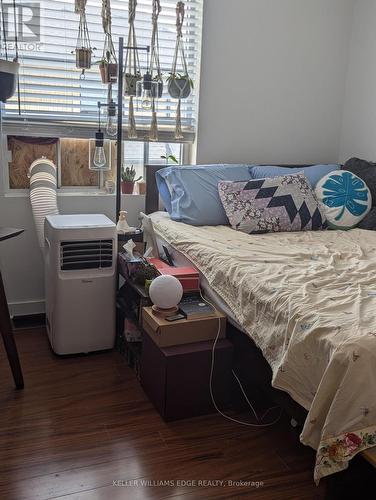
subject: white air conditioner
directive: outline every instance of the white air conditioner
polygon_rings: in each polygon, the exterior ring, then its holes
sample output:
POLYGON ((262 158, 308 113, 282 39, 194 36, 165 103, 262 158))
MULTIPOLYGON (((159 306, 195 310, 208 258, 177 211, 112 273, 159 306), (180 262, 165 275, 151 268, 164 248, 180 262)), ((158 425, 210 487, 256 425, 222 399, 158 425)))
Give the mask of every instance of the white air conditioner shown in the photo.
POLYGON ((66 354, 85 353, 113 348, 115 337, 115 296, 117 245, 116 225, 104 215, 90 214, 88 215, 50 215, 45 218, 45 266, 47 331, 53 351, 58 354, 66 354))

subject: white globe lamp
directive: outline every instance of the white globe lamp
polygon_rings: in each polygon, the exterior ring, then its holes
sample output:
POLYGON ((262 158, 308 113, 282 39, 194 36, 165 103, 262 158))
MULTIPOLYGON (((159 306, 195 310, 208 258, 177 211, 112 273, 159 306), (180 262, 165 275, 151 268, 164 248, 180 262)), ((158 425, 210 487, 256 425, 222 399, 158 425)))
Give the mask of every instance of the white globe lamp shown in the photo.
POLYGON ((153 312, 164 317, 171 315, 177 312, 178 310, 177 304, 181 301, 183 294, 183 288, 179 280, 173 276, 167 275, 162 275, 153 280, 149 288, 149 294, 150 298, 153 303, 153 312))

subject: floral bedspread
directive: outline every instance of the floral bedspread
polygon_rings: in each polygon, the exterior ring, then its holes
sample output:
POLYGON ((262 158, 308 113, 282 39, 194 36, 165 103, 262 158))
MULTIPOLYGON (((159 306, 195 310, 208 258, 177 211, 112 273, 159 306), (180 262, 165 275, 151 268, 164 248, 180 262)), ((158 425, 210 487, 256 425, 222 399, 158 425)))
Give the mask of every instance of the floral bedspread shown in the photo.
POLYGON ((355 229, 350 231, 317 231, 253 235, 237 232, 226 226, 196 227, 172 221, 165 214, 157 213, 152 215, 154 230, 180 252, 190 259, 206 278, 209 284, 229 306, 238 322, 261 349, 273 372, 272 385, 287 392, 309 412, 300 438, 303 443, 317 450, 314 477, 316 481, 323 477, 346 468, 350 459, 362 450, 376 445, 376 232, 355 229))

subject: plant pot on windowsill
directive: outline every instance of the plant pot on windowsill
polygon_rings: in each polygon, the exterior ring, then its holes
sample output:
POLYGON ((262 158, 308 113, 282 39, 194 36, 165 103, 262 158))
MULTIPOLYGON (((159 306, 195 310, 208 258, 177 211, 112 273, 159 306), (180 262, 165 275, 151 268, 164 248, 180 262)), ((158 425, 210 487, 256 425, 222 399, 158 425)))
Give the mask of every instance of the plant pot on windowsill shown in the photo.
POLYGON ((102 83, 106 84, 111 83, 116 83, 117 81, 117 77, 118 67, 117 63, 109 63, 103 61, 99 63, 99 68, 102 81, 102 83))
POLYGON ((121 190, 122 194, 133 194, 135 182, 133 181, 123 181, 122 179, 121 184, 121 190))
POLYGON ((76 51, 76 68, 81 69, 90 69, 91 67, 91 59, 92 49, 88 48, 76 48, 75 53, 76 51))
POLYGON ((0 59, 0 101, 5 102, 14 95, 16 87, 17 78, 19 70, 19 63, 14 61, 9 61, 0 59))
POLYGON ((192 86, 192 80, 187 76, 179 77, 181 76, 175 76, 171 75, 171 76, 168 80, 168 91, 171 97, 177 99, 184 99, 190 96, 192 86))

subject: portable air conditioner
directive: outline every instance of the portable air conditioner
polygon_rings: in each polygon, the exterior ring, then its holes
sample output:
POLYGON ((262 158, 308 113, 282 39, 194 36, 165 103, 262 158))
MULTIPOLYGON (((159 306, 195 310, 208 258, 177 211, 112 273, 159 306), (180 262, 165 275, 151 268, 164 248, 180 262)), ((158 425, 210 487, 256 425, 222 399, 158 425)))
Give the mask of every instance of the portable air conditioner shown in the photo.
POLYGON ((84 215, 50 215, 46 217, 44 230, 45 244, 46 315, 48 336, 53 350, 56 354, 66 354, 85 353, 113 348, 115 336, 115 293, 117 242, 116 225, 104 215, 88 214, 84 215))

